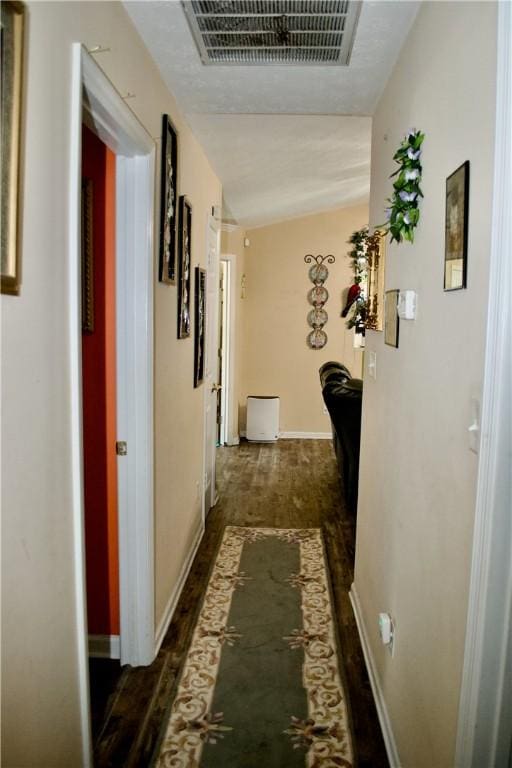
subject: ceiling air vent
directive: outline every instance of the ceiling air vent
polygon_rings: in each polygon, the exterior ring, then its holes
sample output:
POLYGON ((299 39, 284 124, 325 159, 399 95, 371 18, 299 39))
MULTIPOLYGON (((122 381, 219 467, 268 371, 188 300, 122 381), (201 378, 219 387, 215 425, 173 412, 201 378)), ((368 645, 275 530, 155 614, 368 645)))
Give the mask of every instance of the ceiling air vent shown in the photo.
POLYGON ((204 65, 301 65, 348 65, 361 4, 358 0, 181 0, 204 65))

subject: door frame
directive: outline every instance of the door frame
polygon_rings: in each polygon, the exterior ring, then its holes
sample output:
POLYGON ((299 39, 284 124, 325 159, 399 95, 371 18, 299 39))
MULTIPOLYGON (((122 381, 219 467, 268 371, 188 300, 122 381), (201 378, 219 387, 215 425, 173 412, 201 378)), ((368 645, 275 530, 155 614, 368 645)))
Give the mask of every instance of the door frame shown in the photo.
POLYGON ((237 331, 237 288, 239 284, 238 275, 238 262, 236 254, 221 253, 220 260, 227 262, 228 283, 227 287, 228 305, 226 314, 227 320, 227 329, 226 333, 227 345, 227 366, 226 371, 227 385, 224 391, 225 402, 227 415, 225 432, 226 436, 226 445, 231 446, 239 444, 237 404, 235 382, 237 331))
POLYGON ((222 297, 219 313, 220 337, 220 374, 219 378, 220 392, 220 411, 219 442, 221 446, 228 443, 228 421, 230 417, 230 407, 228 395, 228 391, 230 376, 230 339, 229 334, 230 292, 230 277, 231 267, 230 262, 221 255, 219 263, 219 275, 220 279, 219 304, 222 297))
POLYGON ((91 121, 98 136, 116 155, 116 251, 117 429, 118 439, 128 441, 128 454, 118 458, 118 492, 121 646, 121 664, 146 665, 154 660, 154 587, 153 496, 153 226, 155 142, 81 43, 72 46, 69 226, 69 329, 72 472, 72 503, 74 530, 74 571, 83 758, 83 765, 91 765, 91 750, 85 565, 81 337, 81 274, 80 259, 81 237, 81 140, 82 120, 91 121))
POLYGON ((213 398, 214 388, 217 384, 218 368, 219 296, 220 231, 220 224, 214 213, 216 208, 212 208, 212 213, 208 215, 206 225, 207 301, 206 310, 206 341, 205 358, 206 366, 204 386, 204 398, 203 407, 204 411, 203 464, 203 522, 205 522, 209 511, 216 503, 216 486, 215 482, 217 405, 213 408, 213 398), (210 235, 215 237, 216 243, 213 263, 210 245, 210 235), (208 437, 210 433, 213 437, 212 443, 208 445, 208 437), (208 473, 212 474, 208 484, 208 473))
POLYGON ((512 129, 512 6, 508 3, 498 3, 497 86, 493 205, 488 315, 476 508, 465 651, 460 701, 455 763, 458 768, 476 768, 483 765, 510 766, 512 708, 512 667, 510 634, 512 630, 512 564, 510 558, 512 543, 512 492, 510 480, 510 457, 512 449, 512 355, 510 341, 512 333, 512 272, 510 259, 512 194, 510 183, 512 164, 510 140, 512 129))

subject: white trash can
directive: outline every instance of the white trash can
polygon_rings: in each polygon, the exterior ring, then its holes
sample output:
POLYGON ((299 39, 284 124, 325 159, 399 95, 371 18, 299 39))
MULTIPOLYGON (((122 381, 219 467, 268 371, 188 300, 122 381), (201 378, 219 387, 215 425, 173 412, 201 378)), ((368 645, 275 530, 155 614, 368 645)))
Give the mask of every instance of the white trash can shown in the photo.
POLYGON ((278 440, 279 436, 279 409, 280 399, 276 396, 247 396, 247 418, 246 437, 248 441, 259 442, 273 442, 278 440))

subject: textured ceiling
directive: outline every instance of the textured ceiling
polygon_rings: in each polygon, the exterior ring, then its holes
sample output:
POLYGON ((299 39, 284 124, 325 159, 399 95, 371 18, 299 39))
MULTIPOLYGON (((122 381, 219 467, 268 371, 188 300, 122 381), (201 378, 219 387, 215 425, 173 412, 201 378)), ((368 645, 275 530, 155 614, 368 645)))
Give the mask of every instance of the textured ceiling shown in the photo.
POLYGON ((244 225, 261 224, 333 207, 359 203, 369 196, 370 120, 359 120, 345 116, 368 116, 372 114, 419 7, 419 2, 363 2, 349 67, 255 66, 203 66, 179 0, 146 1, 125 3, 125 7, 195 134, 203 145, 211 163, 223 183, 225 200, 237 220, 244 225))
POLYGON ((366 202, 369 195, 371 117, 264 115, 196 115, 194 120, 195 132, 213 162, 216 171, 224 183, 224 196, 234 219, 246 226, 255 226, 332 208, 366 202))

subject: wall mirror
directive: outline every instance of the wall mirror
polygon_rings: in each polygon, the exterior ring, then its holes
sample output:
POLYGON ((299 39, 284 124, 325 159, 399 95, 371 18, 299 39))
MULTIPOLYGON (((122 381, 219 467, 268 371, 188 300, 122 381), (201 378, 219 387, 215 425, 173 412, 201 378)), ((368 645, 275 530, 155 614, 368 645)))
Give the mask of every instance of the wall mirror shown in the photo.
POLYGON ((365 325, 367 329, 379 331, 383 331, 383 306, 385 266, 385 242, 386 232, 379 230, 375 230, 373 234, 368 236, 367 241, 367 260, 368 264, 367 293, 367 308, 365 325))

